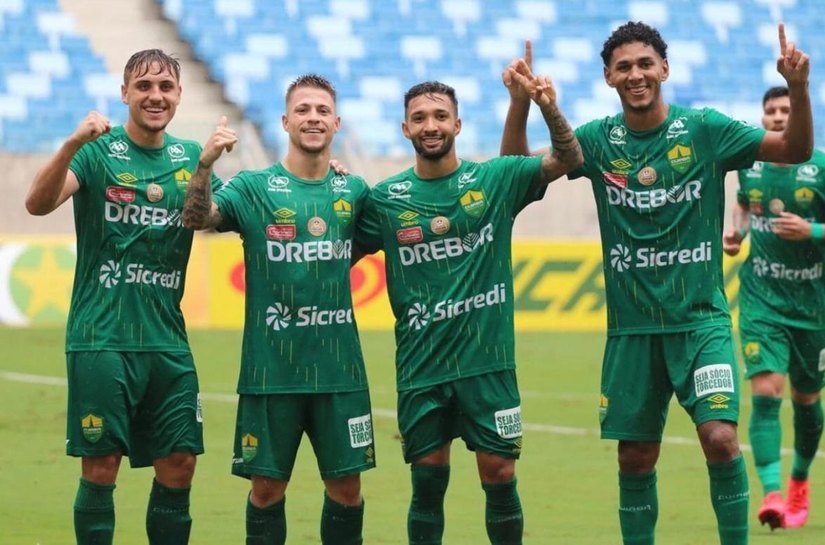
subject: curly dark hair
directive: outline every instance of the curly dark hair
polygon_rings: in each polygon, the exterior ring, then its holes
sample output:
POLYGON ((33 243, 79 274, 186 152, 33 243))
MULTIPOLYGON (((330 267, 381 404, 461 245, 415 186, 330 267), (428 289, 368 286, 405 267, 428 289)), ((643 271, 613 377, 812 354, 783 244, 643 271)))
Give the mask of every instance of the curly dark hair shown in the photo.
POLYGON ((651 46, 662 59, 666 59, 667 45, 658 31, 654 28, 642 22, 637 22, 630 21, 618 27, 613 32, 604 43, 601 55, 605 67, 609 66, 612 55, 615 49, 629 43, 638 42, 651 46))
POLYGON ((446 84, 436 81, 427 81, 415 85, 408 90, 404 96, 404 106, 406 114, 410 102, 415 98, 422 95, 443 94, 449 98, 453 105, 457 115, 458 109, 458 102, 454 88, 446 84))
POLYGON ((158 64, 158 74, 162 73, 164 70, 168 70, 174 76, 177 81, 180 81, 180 63, 174 56, 166 53, 159 49, 148 49, 134 53, 127 62, 124 69, 124 84, 128 85, 129 81, 132 76, 139 78, 144 76, 150 71, 152 64, 158 64))
POLYGON ((789 96, 789 91, 788 87, 784 86, 775 86, 770 88, 764 93, 762 103, 763 108, 767 102, 772 99, 781 97, 785 96, 789 96))
POLYGON ((335 103, 337 99, 337 94, 334 86, 328 79, 323 76, 316 74, 306 74, 298 77, 288 85, 285 100, 287 104, 296 88, 303 87, 309 87, 321 89, 327 91, 335 103))

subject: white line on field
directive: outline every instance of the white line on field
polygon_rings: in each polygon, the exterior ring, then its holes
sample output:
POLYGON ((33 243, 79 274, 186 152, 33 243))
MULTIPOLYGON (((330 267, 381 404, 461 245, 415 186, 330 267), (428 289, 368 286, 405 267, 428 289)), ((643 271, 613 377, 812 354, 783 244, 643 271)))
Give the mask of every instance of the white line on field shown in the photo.
MULTIPOLYGON (((528 431, 558 435, 599 437, 599 430, 595 428, 582 428, 545 424, 523 423, 523 429, 528 431)), ((0 371, 0 379, 10 382, 36 384, 52 386, 67 386, 66 378, 60 377, 28 374, 4 371, 0 371)), ((205 393, 201 392, 202 400, 221 402, 236 403, 238 394, 214 393, 205 393)), ((699 441, 695 438, 674 436, 665 436, 661 442, 669 444, 697 446, 699 441)), ((373 415, 383 418, 396 419, 396 411, 392 409, 373 407, 373 415)), ((739 444, 742 451, 751 451, 750 444, 739 444)), ((793 455, 793 449, 783 448, 782 455, 793 455)), ((817 457, 825 458, 825 453, 821 450, 817 453, 817 457)))

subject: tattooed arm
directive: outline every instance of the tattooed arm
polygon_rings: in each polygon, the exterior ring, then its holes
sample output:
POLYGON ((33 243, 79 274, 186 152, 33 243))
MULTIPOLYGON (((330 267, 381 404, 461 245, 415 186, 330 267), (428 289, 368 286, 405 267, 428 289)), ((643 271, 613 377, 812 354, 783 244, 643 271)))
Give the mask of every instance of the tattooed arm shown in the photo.
POLYGON ((519 59, 508 68, 509 75, 513 82, 521 86, 523 90, 539 107, 550 132, 551 142, 551 149, 544 156, 542 163, 542 174, 545 183, 549 183, 561 177, 582 164, 583 160, 581 148, 570 125, 558 107, 555 89, 550 78, 543 76, 534 76, 525 60, 519 59))
POLYGON ((205 145, 201 153, 197 169, 190 180, 187 189, 182 216, 184 226, 198 230, 213 228, 219 225, 222 220, 218 207, 212 200, 212 166, 224 151, 231 152, 237 140, 236 132, 227 126, 227 116, 222 116, 218 126, 205 145))

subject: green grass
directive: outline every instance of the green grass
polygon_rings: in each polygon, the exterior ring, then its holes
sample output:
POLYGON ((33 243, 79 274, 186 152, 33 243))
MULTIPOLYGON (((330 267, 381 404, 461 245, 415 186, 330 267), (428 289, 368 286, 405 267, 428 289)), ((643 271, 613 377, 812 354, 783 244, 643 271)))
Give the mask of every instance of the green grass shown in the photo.
MULTIPOLYGON (((552 543, 590 545, 620 544, 616 508, 617 504, 615 442, 598 440, 598 390, 603 334, 519 334, 519 374, 526 431, 523 455, 517 467, 521 497, 525 513, 525 545, 552 543)), ((64 455, 66 386, 24 382, 14 373, 64 378, 63 330, 0 328, 0 491, 0 541, 5 545, 54 545, 73 542, 72 507, 80 463, 64 455)), ((366 333, 362 335, 372 389, 378 468, 364 474, 363 490, 366 501, 365 544, 405 544, 409 473, 401 458, 394 419, 388 413, 395 407, 393 341, 391 333, 366 333)), ((206 454, 199 459, 192 497, 192 545, 243 543, 243 515, 248 483, 229 474, 235 405, 226 395, 205 395, 204 405, 206 454)), ((660 513, 657 542, 668 545, 718 544, 709 498, 706 468, 691 423, 677 404, 672 406, 659 468, 660 513)), ((447 523, 445 542, 454 545, 478 545, 486 542, 483 519, 484 504, 473 457, 458 441, 453 447, 452 474, 446 503, 447 523)), ((287 495, 288 544, 317 543, 322 490, 311 449, 305 440, 287 495)), ((240 343, 239 332, 193 331, 190 336, 204 394, 230 394, 234 391, 240 343)), ((152 470, 132 470, 123 464, 115 497, 117 512, 116 544, 145 544, 143 524, 152 470)), ((825 532, 825 466, 820 456, 812 473, 813 514, 806 529, 772 533, 753 524, 750 543, 759 545, 794 539, 794 545, 821 543, 825 532)), ((790 410, 783 404, 784 447, 791 447, 790 410)), ((752 472, 752 523, 762 493, 752 472)), ((749 403, 745 400, 743 422, 748 417, 749 403)), ((782 462, 787 473, 790 457, 785 455, 782 462)))

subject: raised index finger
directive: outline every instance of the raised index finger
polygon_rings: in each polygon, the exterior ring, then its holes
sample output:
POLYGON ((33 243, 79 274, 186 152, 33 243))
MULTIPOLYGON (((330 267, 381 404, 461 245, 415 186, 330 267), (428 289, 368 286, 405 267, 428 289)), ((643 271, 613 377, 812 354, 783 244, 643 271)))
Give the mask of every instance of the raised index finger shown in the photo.
POLYGON ((228 120, 226 115, 222 115, 219 121, 219 127, 222 128, 226 128, 227 126, 228 120))
POLYGON ((528 66, 528 67, 532 68, 532 44, 530 40, 525 40, 524 60, 528 66))
POLYGON ((783 57, 786 54, 787 42, 786 38, 784 23, 779 23, 778 27, 778 31, 780 48, 780 52, 783 57))

